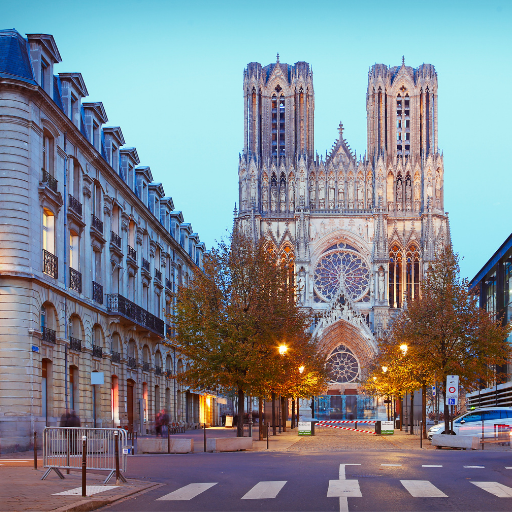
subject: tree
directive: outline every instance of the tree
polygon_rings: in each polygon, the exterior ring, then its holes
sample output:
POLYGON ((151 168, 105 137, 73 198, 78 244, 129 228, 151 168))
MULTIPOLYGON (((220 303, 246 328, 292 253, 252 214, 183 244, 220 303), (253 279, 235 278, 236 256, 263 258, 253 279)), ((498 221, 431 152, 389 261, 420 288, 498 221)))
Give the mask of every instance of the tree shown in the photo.
POLYGON ((193 387, 215 390, 224 389, 236 389, 238 396, 238 436, 243 436, 244 396, 249 391, 256 396, 266 396, 269 390, 277 390, 279 382, 283 380, 289 365, 288 359, 279 355, 278 346, 285 343, 291 351, 299 354, 301 359, 312 357, 307 332, 310 321, 309 315, 297 308, 294 298, 294 284, 290 282, 289 270, 280 265, 266 247, 263 239, 255 243, 235 227, 228 242, 222 242, 204 258, 203 270, 195 269, 193 279, 187 288, 179 288, 175 311, 171 318, 176 330, 176 340, 179 350, 190 360, 190 368, 177 378, 193 387))
MULTIPOLYGON (((474 388, 482 383, 493 379, 495 366, 505 364, 510 357, 510 348, 506 341, 511 326, 503 326, 501 318, 480 308, 478 304, 478 298, 470 293, 467 280, 460 278, 458 257, 448 245, 442 249, 429 269, 422 284, 419 297, 409 301, 407 305, 394 319, 387 341, 390 349, 404 343, 408 345, 408 356, 414 364, 415 374, 422 386, 437 381, 441 382, 443 393, 448 374, 459 375, 461 386, 466 389, 474 388)), ((445 432, 449 433, 449 406, 444 404, 445 432)))

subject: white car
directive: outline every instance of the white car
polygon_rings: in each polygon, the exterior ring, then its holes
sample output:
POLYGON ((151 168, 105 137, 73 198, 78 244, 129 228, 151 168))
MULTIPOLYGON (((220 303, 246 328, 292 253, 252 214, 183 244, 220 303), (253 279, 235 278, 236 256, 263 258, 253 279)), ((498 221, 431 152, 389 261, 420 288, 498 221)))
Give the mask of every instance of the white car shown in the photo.
MULTIPOLYGON (((453 435, 469 435, 482 436, 482 421, 484 430, 484 437, 494 437, 495 425, 507 425, 512 427, 512 407, 487 407, 483 408, 474 409, 466 413, 455 418, 453 422, 453 435)), ((430 441, 434 434, 445 434, 445 425, 444 421, 430 427, 427 436, 430 441)))

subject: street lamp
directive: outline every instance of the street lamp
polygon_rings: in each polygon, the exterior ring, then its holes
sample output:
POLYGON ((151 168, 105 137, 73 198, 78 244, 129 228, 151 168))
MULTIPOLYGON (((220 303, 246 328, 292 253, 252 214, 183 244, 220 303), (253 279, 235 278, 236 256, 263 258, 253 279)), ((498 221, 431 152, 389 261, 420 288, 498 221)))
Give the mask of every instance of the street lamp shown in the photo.
POLYGON ((302 374, 304 372, 305 366, 303 365, 298 368, 299 372, 300 373, 302 374))
POLYGON ((382 366, 382 369, 383 373, 386 373, 388 369, 388 367, 386 366, 382 366))
POLYGON ((407 352, 408 348, 407 344, 403 343, 405 344, 400 345, 400 349, 402 352, 403 356, 405 356, 407 352))
POLYGON ((286 345, 283 344, 278 347, 279 353, 280 355, 284 355, 287 352, 288 348, 286 345))

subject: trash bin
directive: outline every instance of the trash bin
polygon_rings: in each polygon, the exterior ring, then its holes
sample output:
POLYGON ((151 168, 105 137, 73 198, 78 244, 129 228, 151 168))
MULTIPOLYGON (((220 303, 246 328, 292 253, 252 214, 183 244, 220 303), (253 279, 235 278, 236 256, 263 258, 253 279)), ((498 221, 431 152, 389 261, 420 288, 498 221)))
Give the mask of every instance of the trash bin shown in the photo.
POLYGON ((375 433, 380 435, 381 433, 381 421, 376 421, 375 424, 375 433))

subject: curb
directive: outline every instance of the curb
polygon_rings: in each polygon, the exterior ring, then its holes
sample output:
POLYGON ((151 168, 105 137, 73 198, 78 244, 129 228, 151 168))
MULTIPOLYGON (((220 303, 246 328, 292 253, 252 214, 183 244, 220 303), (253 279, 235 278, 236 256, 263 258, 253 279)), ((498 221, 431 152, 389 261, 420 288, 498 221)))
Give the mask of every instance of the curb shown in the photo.
POLYGON ((137 489, 135 489, 121 495, 119 494, 110 498, 100 498, 102 497, 88 499, 69 505, 55 509, 51 512, 87 512, 95 510, 132 496, 136 494, 144 492, 154 487, 161 486, 162 484, 154 482, 137 489))

